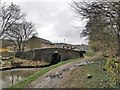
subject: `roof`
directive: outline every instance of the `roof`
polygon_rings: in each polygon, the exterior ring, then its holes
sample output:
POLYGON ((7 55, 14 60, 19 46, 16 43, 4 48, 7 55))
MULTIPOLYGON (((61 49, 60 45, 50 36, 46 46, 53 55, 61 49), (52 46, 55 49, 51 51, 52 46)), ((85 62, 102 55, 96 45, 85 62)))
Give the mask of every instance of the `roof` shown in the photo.
POLYGON ((53 43, 56 45, 71 45, 73 44, 63 43, 53 43))
POLYGON ((53 45, 53 43, 48 40, 35 36, 32 36, 29 40, 33 39, 34 38, 44 43, 53 45))

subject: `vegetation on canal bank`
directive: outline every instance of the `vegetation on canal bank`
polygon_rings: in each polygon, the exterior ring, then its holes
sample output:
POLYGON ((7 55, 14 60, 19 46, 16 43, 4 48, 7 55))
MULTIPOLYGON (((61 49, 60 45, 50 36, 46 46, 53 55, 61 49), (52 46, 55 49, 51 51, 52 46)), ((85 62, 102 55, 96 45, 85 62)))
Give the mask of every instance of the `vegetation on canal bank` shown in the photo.
POLYGON ((112 76, 112 80, 114 83, 115 87, 118 87, 119 89, 120 85, 120 63, 118 58, 116 58, 104 57, 105 63, 104 67, 107 72, 108 73, 112 76))
POLYGON ((16 90, 16 88, 23 88, 33 81, 38 77, 53 69, 64 64, 77 60, 80 60, 80 58, 75 58, 77 59, 72 59, 60 62, 54 65, 47 67, 39 69, 38 71, 25 79, 19 82, 15 85, 14 85, 9 88, 6 89, 9 90, 16 90))
POLYGON ((48 65, 48 63, 44 61, 36 61, 23 59, 18 58, 14 57, 14 58, 6 60, 2 60, 2 62, 0 64, 1 67, 0 68, 5 68, 18 67, 40 67, 48 65))

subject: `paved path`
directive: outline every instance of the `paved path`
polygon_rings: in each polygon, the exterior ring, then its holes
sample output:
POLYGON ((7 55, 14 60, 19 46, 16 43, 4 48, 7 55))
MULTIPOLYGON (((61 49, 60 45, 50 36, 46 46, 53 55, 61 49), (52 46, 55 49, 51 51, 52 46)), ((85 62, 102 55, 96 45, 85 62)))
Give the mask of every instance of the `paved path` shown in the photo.
POLYGON ((58 67, 54 69, 39 77, 28 85, 27 88, 60 88, 65 86, 62 84, 66 83, 67 79, 70 79, 68 78, 67 78, 70 74, 71 71, 75 69, 77 65, 79 65, 83 64, 83 65, 87 63, 85 62, 89 62, 87 61, 91 62, 95 60, 98 60, 99 58, 99 56, 94 56, 96 57, 86 57, 82 59, 68 63, 64 65, 58 67))

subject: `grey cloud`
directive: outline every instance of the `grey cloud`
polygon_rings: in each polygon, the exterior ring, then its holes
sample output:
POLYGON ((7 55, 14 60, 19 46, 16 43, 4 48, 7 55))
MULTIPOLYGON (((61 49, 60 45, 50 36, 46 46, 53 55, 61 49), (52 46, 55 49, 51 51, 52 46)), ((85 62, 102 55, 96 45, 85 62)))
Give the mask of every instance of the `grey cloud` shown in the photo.
POLYGON ((33 22, 35 25, 38 32, 40 33, 39 36, 43 38, 47 39, 53 42, 63 42, 64 40, 65 39, 67 43, 78 44, 86 43, 85 39, 84 38, 82 39, 80 38, 80 34, 77 29, 72 26, 75 26, 77 22, 75 22, 76 18, 75 17, 74 18, 75 14, 71 9, 67 2, 20 2, 18 3, 21 7, 22 11, 27 13, 27 18, 28 20, 33 22))

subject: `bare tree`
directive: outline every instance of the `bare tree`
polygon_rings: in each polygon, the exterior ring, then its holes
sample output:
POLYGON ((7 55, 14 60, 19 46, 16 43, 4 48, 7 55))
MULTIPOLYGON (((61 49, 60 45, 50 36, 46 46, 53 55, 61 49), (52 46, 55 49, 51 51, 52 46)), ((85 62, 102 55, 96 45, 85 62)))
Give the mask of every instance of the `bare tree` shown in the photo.
POLYGON ((18 5, 11 3, 10 5, 6 5, 6 3, 5 3, 1 5, 0 19, 0 38, 2 38, 3 34, 9 30, 9 29, 13 24, 14 23, 19 21, 20 19, 21 21, 21 17, 22 19, 25 15, 26 14, 22 14, 21 11, 20 7, 18 5))
POLYGON ((30 22, 24 21, 20 23, 14 23, 5 34, 8 39, 9 37, 9 41, 10 39, 14 44, 17 50, 20 51, 24 50, 25 46, 25 42, 32 36, 37 34, 37 32, 35 30, 34 25, 30 22))
POLYGON ((11 3, 10 5, 6 5, 6 3, 5 3, 1 6, 0 21, 0 38, 6 38, 10 40, 14 43, 15 46, 18 51, 24 50, 25 44, 24 42, 29 39, 32 35, 36 35, 37 34, 34 28, 34 26, 32 22, 27 22, 25 19, 25 14, 21 13, 21 10, 19 6, 15 4, 11 3))

